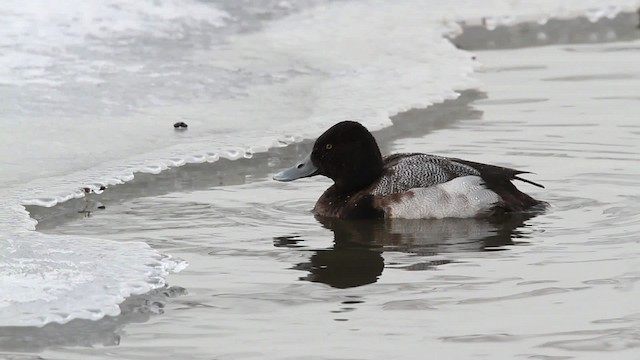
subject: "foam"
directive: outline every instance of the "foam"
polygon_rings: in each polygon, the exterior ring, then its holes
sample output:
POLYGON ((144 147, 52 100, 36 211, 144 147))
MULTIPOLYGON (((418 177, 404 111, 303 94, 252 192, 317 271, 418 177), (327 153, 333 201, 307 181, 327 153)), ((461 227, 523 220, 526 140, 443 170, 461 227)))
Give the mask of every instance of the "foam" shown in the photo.
POLYGON ((423 107, 458 96, 455 91, 479 86, 471 75, 479 65, 468 52, 456 48, 442 36, 461 31, 457 22, 482 23, 489 27, 526 21, 587 14, 591 19, 637 8, 640 1, 494 1, 420 2, 410 1, 314 2, 315 7, 266 24, 257 32, 228 35, 233 23, 257 22, 198 1, 69 0, 48 8, 35 0, 24 2, 11 0, 0 3, 0 15, 7 24, 0 32, 0 105, 4 109, 0 123, 6 131, 0 132, 0 149, 4 155, 0 168, 0 237, 0 271, 8 273, 0 282, 1 325, 37 325, 76 318, 95 319, 114 312, 124 297, 162 285, 164 273, 182 267, 143 244, 45 235, 34 232, 35 224, 21 205, 54 206, 58 203, 84 196, 83 187, 95 189, 132 180, 136 172, 156 173, 192 162, 214 162, 221 158, 234 160, 313 137, 337 121, 357 118, 372 130, 391 125, 390 116, 410 108, 423 107), (188 122, 189 130, 176 133, 171 126, 176 121, 188 122))

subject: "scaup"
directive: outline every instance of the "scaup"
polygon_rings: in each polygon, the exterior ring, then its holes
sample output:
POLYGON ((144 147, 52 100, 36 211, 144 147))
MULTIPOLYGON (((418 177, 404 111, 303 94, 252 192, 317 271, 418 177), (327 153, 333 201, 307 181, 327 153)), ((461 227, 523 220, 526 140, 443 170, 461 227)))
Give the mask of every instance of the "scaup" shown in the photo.
POLYGON ((522 211, 544 203, 520 191, 511 183, 515 179, 543 188, 543 186, 517 176, 526 172, 508 168, 457 159, 419 153, 409 153, 395 154, 383 157, 373 135, 360 123, 353 121, 343 121, 331 127, 316 140, 311 154, 299 164, 275 175, 274 180, 287 181, 318 175, 323 175, 333 180, 334 184, 325 191, 314 206, 314 213, 319 216, 348 219, 369 218, 461 218, 484 217, 505 213, 522 211))

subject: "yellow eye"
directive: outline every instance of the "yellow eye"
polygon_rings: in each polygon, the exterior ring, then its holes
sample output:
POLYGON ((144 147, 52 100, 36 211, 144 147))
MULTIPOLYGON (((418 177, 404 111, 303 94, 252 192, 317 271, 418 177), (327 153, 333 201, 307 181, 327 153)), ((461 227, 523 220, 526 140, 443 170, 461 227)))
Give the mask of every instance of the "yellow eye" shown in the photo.
POLYGON ((331 150, 333 146, 332 144, 326 144, 325 147, 327 150, 331 150))

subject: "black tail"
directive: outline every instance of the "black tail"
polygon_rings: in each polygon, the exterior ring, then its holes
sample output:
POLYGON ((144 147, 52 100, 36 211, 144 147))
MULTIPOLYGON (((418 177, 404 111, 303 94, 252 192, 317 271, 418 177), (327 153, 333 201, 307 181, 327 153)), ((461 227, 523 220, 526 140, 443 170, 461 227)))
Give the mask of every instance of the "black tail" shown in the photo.
POLYGON ((544 186, 529 180, 522 178, 516 175, 529 173, 529 172, 491 165, 456 159, 450 159, 453 161, 470 166, 480 172, 480 176, 484 180, 487 187, 498 194, 503 200, 495 206, 505 212, 522 211, 538 205, 546 204, 544 202, 537 200, 519 190, 513 185, 512 180, 517 180, 525 182, 544 189, 544 186))

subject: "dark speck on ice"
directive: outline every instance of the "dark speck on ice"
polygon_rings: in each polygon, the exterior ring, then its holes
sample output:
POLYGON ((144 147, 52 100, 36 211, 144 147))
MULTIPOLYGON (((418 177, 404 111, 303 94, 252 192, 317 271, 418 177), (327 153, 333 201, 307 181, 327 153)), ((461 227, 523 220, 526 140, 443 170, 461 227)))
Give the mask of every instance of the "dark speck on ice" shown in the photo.
POLYGON ((175 129, 185 129, 189 126, 184 122, 177 122, 173 125, 175 129))

